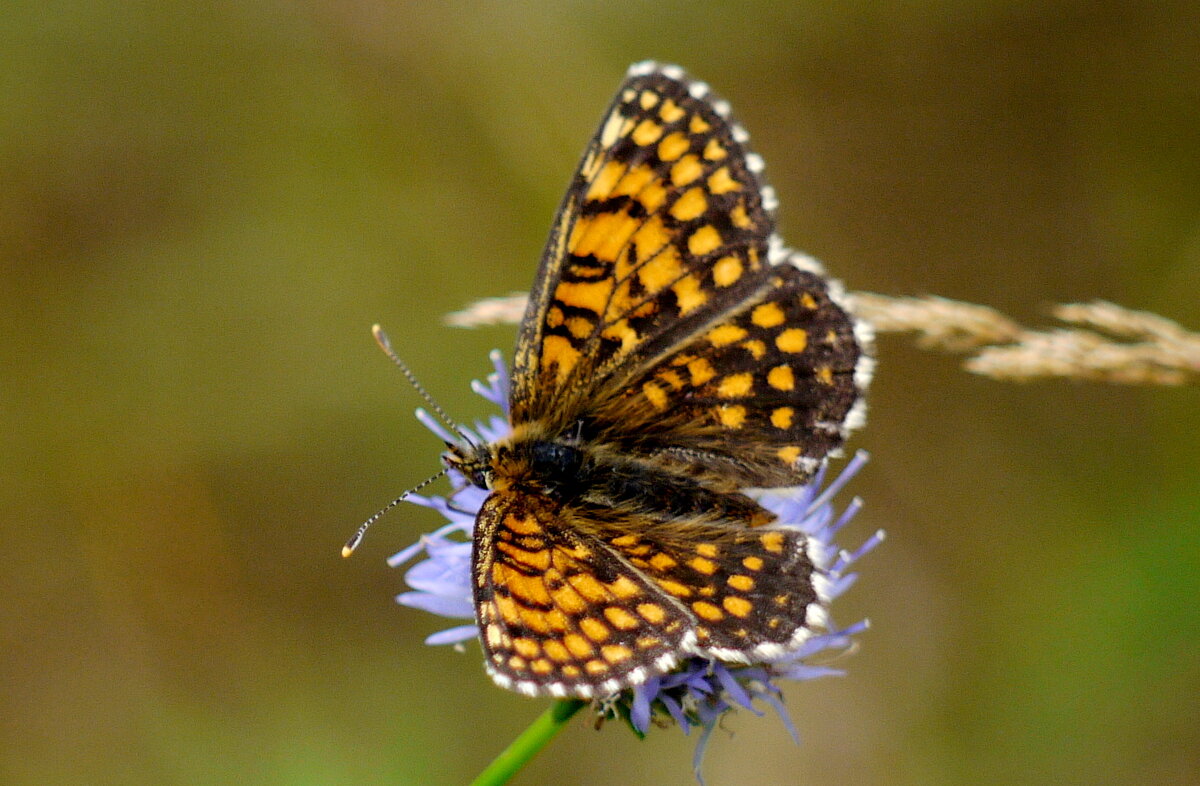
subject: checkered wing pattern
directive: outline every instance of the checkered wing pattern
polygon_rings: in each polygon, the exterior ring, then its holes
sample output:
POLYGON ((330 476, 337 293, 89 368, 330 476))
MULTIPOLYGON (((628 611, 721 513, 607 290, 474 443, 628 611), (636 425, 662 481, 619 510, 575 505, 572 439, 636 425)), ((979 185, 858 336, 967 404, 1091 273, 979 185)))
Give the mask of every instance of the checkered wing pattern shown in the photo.
POLYGON ((761 181, 762 159, 745 149, 746 133, 729 119, 728 105, 672 66, 634 65, 589 146, 555 220, 519 334, 513 368, 510 413, 512 435, 488 445, 453 445, 445 460, 475 484, 492 491, 477 516, 473 558, 474 599, 487 666, 497 683, 524 693, 600 697, 637 685, 693 655, 738 662, 768 660, 794 649, 825 622, 821 584, 802 532, 773 526, 774 517, 740 489, 798 484, 806 480, 858 420, 869 367, 861 336, 815 262, 785 249, 774 233, 774 193, 761 181))
POLYGON ((555 503, 546 496, 507 491, 494 493, 485 503, 477 520, 474 590, 487 668, 498 684, 529 694, 604 696, 673 668, 682 656, 695 655, 745 662, 786 652, 808 636, 811 615, 820 615, 805 536, 796 531, 766 528, 737 529, 715 523, 694 523, 685 531, 651 515, 602 516, 555 503))
POLYGON ((557 217, 523 322, 514 363, 512 422, 537 421, 552 432, 580 424, 593 438, 735 487, 790 485, 808 478, 821 459, 843 441, 851 409, 860 402, 854 373, 861 355, 851 319, 832 299, 815 261, 784 250, 774 232, 774 192, 761 181, 762 160, 745 148, 746 133, 729 119, 728 104, 711 96, 707 86, 668 68, 630 73, 590 145, 557 217))
POLYGON ((728 104, 712 97, 705 84, 688 80, 675 70, 634 67, 588 148, 561 207, 538 273, 520 335, 514 365, 513 422, 538 419, 568 422, 584 408, 597 388, 617 386, 639 365, 738 303, 758 287, 757 274, 767 265, 768 243, 774 227, 769 209, 775 198, 763 189, 757 171, 762 169, 761 159, 746 153, 742 131, 728 120, 728 104))

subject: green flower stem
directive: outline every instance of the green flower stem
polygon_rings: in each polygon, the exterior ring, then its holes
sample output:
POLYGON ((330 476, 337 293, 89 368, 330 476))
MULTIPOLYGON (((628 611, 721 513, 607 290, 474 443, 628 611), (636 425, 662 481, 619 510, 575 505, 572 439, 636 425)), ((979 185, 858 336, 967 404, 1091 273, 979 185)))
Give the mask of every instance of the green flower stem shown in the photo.
POLYGON ((564 727, 567 722, 586 702, 576 699, 561 699, 543 713, 502 752, 493 761, 473 782, 471 786, 496 786, 504 784, 544 747, 564 727))

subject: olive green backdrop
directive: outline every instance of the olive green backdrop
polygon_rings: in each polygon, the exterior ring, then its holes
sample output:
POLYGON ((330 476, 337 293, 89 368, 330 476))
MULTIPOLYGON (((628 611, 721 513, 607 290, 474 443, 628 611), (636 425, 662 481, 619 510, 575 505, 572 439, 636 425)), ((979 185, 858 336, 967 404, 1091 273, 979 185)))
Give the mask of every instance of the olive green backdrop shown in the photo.
MULTIPOLYGON (((427 511, 403 508, 378 526, 352 561, 337 557, 342 540, 376 507, 437 469, 439 444, 410 417, 417 398, 370 341, 375 320, 450 412, 466 420, 487 410, 467 389, 493 346, 510 352, 513 329, 452 330, 440 319, 475 298, 527 289, 554 209, 587 139, 630 62, 650 57, 681 64, 733 102, 780 195, 782 233, 857 290, 962 297, 1038 323, 1051 303, 1103 297, 1200 327, 1200 15, 1194 2, 629 3, 227 2, 7 2, 0 24, 0 509, 3 530, 0 779, 6 783, 460 784, 546 706, 492 687, 473 644, 462 654, 421 645, 440 621, 392 604, 403 577, 383 559, 437 523, 427 511)), ((874 459, 853 488, 868 505, 845 535, 851 545, 883 526, 890 540, 863 563, 860 583, 836 609, 839 620, 873 619, 845 678, 790 687, 786 698, 804 740, 793 746, 776 719, 741 713, 714 735, 706 771, 710 784, 1200 783, 1200 484, 1199 391, 1046 382, 1017 386, 976 378, 894 336, 881 340, 870 425, 853 440, 874 459)), ((640 743, 624 729, 578 720, 517 782, 688 784, 692 740, 669 728, 640 743)))

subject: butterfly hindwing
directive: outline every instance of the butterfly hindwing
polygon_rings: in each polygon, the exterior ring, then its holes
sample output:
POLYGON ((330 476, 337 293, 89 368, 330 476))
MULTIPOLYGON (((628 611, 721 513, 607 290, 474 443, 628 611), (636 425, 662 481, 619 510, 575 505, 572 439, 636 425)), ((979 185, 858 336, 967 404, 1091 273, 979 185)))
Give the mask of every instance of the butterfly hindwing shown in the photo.
POLYGON ((856 406, 861 409, 861 391, 855 374, 863 358, 852 320, 832 298, 824 279, 796 263, 776 265, 764 277, 760 291, 699 335, 690 336, 623 387, 593 400, 583 414, 599 441, 615 443, 624 453, 653 456, 662 463, 696 474, 706 472, 735 487, 771 487, 797 484, 807 479, 827 454, 838 448, 861 413, 851 414, 856 406))
POLYGON ((505 490, 488 496, 477 517, 474 537, 473 578, 476 613, 487 667, 497 683, 528 694, 602 696, 671 668, 677 663, 686 638, 692 636, 689 616, 646 577, 633 570, 607 546, 589 535, 562 505, 543 495, 505 490))

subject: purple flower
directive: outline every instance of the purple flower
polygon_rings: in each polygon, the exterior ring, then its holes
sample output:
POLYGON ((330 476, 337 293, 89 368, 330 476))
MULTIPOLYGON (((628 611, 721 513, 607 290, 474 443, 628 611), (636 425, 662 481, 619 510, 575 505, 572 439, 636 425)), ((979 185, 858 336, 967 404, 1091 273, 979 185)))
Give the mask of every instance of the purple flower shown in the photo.
MULTIPOLYGON (((849 649, 853 637, 868 627, 866 619, 842 629, 827 618, 824 633, 809 638, 800 648, 770 662, 743 665, 698 658, 686 659, 674 672, 656 677, 597 705, 606 715, 623 717, 638 734, 646 733, 655 717, 674 720, 686 733, 700 728, 693 764, 697 777, 707 740, 722 715, 738 706, 760 715, 759 703, 775 709, 794 739, 797 733, 783 706, 780 684, 782 680, 807 680, 843 673, 827 666, 810 665, 808 661, 817 653, 849 649)), ((406 501, 437 510, 448 522, 389 559, 389 565, 397 567, 424 553, 424 558, 408 569, 404 579, 412 590, 396 596, 399 603, 446 617, 471 621, 430 635, 426 644, 457 644, 477 637, 470 583, 471 535, 476 514, 487 494, 451 470, 450 477, 456 491, 449 497, 411 495, 406 501)), ((848 572, 852 565, 881 542, 885 533, 878 531, 852 552, 840 549, 834 540, 838 532, 861 508, 861 501, 855 498, 837 515, 830 501, 867 462, 867 455, 860 451, 827 486, 825 467, 805 486, 756 493, 757 502, 779 517, 775 525, 797 528, 809 536, 810 555, 817 569, 813 579, 826 606, 852 586, 858 574, 848 572)), ((490 355, 496 371, 483 383, 473 382, 474 391, 507 412, 509 379, 499 351, 490 355)), ((510 430, 506 418, 496 415, 464 432, 473 441, 492 442, 510 430)), ((416 417, 444 441, 460 440, 421 409, 416 417)))

